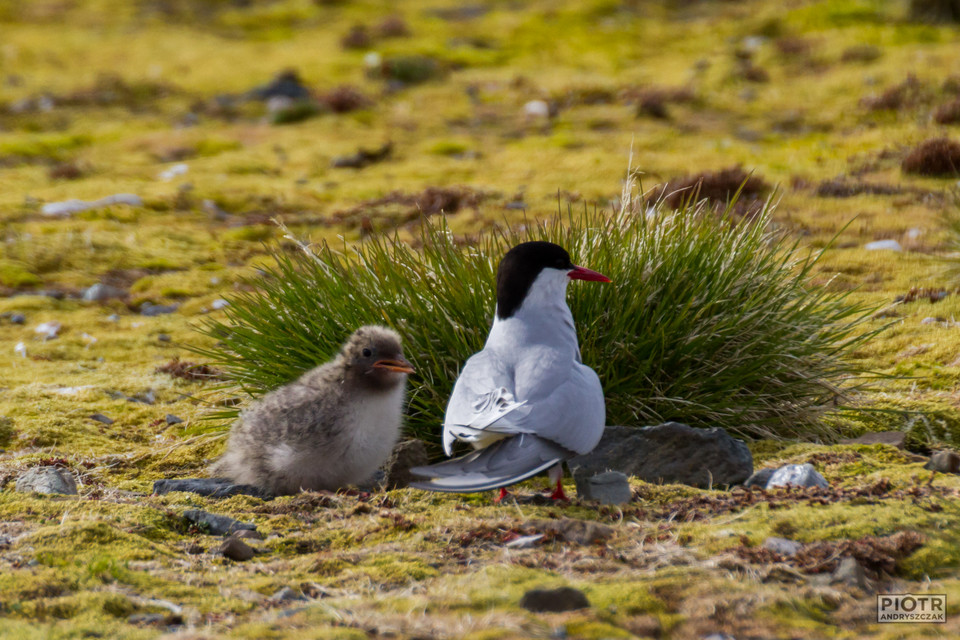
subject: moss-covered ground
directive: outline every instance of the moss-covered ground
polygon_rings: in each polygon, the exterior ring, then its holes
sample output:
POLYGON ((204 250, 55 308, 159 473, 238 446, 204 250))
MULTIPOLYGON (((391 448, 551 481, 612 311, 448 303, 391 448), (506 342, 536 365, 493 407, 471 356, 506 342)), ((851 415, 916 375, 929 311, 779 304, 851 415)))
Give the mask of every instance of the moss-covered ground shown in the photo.
MULTIPOLYGON (((228 398, 209 393, 210 384, 157 371, 203 339, 191 328, 242 283, 281 234, 269 220, 277 216, 304 238, 354 241, 379 230, 410 234, 427 188, 460 187, 442 206, 453 230, 464 237, 495 224, 549 215, 560 205, 608 207, 616 196, 631 152, 646 187, 685 175, 740 165, 779 189, 776 222, 807 246, 821 248, 834 238, 815 284, 849 290, 853 299, 885 308, 913 288, 947 291, 942 301, 922 297, 889 308, 873 322, 891 326, 855 354, 871 370, 890 374, 850 401, 881 411, 829 417, 848 431, 909 429, 915 441, 960 441, 958 296, 939 259, 951 252, 942 216, 956 209, 957 171, 935 178, 904 173, 900 163, 910 148, 931 137, 960 138, 960 124, 941 113, 960 97, 960 30, 955 26, 910 21, 905 3, 878 0, 701 2, 580 0, 511 2, 231 0, 0 0, 0 635, 4 638, 147 638, 580 637, 701 637, 718 631, 740 638, 891 638, 960 635, 960 478, 926 472, 918 459, 883 446, 755 443, 757 464, 811 461, 836 487, 822 496, 785 492, 727 503, 726 492, 634 483, 637 499, 627 507, 549 506, 399 490, 367 496, 306 494, 267 502, 243 496, 219 501, 186 494, 149 496, 154 479, 200 475, 222 447, 222 433, 203 417, 228 398), (829 572, 765 560, 755 549, 770 534, 812 545, 919 531, 924 544, 882 571, 880 591, 947 593, 947 625, 876 625, 873 593, 828 581, 829 572), (359 108, 278 125, 263 103, 235 98, 291 67, 320 98, 347 84, 364 95, 359 108), (181 514, 192 506, 255 523, 264 536, 252 561, 234 562, 213 554, 220 540, 190 527, 181 514), (583 546, 550 537, 529 549, 504 546, 540 518, 596 519, 614 528, 606 542, 583 546), (18 472, 43 462, 68 467, 81 479, 79 497, 30 496, 12 490, 18 472), (535 615, 517 604, 526 589, 564 585, 584 590, 590 610, 535 615), (44 215, 43 204, 72 199, 94 200, 117 193, 137 194, 144 204, 99 206, 64 218, 44 215), (332 159, 390 142, 392 155, 363 169, 333 168, 332 159), (97 281, 129 289, 128 299, 88 304, 75 295, 97 281), (141 303, 180 304, 176 313, 150 318, 137 313, 141 303), (48 320, 62 323, 58 338, 45 341, 33 329, 48 320), (893 239, 904 251, 868 251, 864 244, 893 239), (306 599, 276 602, 267 599, 284 586, 306 599), (363 24, 368 38, 345 48, 343 38, 363 24), (402 18, 409 35, 390 35, 389 15, 402 18), (532 100, 547 102, 552 116, 526 113, 532 100), (837 178, 858 193, 838 198, 837 178), (186 173, 163 174, 183 162, 186 173), (382 63, 369 72, 371 51, 382 63)), ((533 481, 518 488, 522 497, 541 488, 533 481)))

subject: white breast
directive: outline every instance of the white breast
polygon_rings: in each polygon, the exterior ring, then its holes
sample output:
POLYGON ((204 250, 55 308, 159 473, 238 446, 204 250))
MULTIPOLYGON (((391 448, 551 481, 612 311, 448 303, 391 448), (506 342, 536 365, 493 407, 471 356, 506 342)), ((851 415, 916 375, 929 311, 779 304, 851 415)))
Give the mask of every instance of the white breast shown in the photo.
POLYGON ((404 396, 404 385, 398 385, 395 389, 383 394, 368 395, 366 399, 352 403, 348 410, 346 420, 349 432, 353 434, 344 455, 344 464, 350 469, 348 483, 360 482, 369 478, 388 458, 398 439, 401 425, 404 396))

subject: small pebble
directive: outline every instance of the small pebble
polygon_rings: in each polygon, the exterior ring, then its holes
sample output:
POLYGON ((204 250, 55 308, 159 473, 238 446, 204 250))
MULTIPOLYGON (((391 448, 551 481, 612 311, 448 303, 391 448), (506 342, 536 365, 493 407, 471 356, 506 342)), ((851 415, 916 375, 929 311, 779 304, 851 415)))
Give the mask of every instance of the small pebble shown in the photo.
POLYGON ((170 335, 166 334, 159 334, 156 339, 160 342, 169 343, 172 339, 170 335))
POLYGON ((24 314, 20 313, 14 313, 9 316, 9 321, 13 324, 23 325, 26 321, 24 314))
POLYGON ((90 416, 90 420, 91 419, 104 424, 108 425, 112 425, 115 421, 107 416, 103 414, 99 413, 94 414, 90 416))
POLYGON ((35 333, 42 335, 45 340, 51 340, 57 338, 62 325, 56 321, 48 321, 50 322, 45 322, 39 325, 34 329, 35 333))
POLYGON ((14 346, 14 351, 22 357, 27 357, 27 350, 25 345, 23 342, 19 342, 14 346))
POLYGON ((222 309, 229 306, 229 302, 224 299, 218 299, 211 302, 211 307, 215 310, 222 309))
POLYGON ((189 166, 185 163, 177 163, 158 174, 158 179, 165 181, 169 181, 188 172, 189 166))
POLYGON ((789 557, 794 555, 802 548, 801 544, 795 541, 778 537, 768 537, 763 543, 763 547, 782 556, 789 557))
POLYGON ((545 590, 531 590, 525 593, 520 602, 520 606, 530 611, 537 612, 560 612, 586 608, 590 606, 589 602, 585 595, 580 591, 571 587, 562 587, 557 589, 545 590))
POLYGON ((169 305, 155 305, 149 302, 145 302, 141 307, 141 315, 151 317, 173 313, 178 309, 179 305, 175 304, 169 305))
POLYGON ((960 455, 952 451, 937 451, 932 454, 930 459, 923 468, 943 473, 956 473, 960 472, 960 455))
POLYGON ((166 425, 172 425, 179 424, 184 422, 184 420, 175 415, 171 414, 167 414, 165 417, 166 425))
POLYGON ((218 547, 217 552, 230 559, 237 561, 245 561, 254 557, 255 553, 254 549, 238 538, 234 537, 228 538, 218 547))
POLYGON ((233 532, 230 536, 240 539, 263 540, 263 535, 258 532, 258 531, 250 529, 241 529, 233 532))
POLYGON ((542 100, 533 100, 526 103, 523 108, 524 112, 527 117, 538 118, 547 118, 550 114, 550 109, 548 103, 542 100))
POLYGON ((108 319, 106 320, 113 322, 119 322, 120 318, 121 317, 117 314, 112 314, 106 318, 108 319))
POLYGON ((902 251, 901 245, 895 240, 889 239, 891 240, 881 240, 868 243, 864 245, 864 249, 869 250, 881 250, 902 251))
POLYGON ((251 523, 243 523, 227 516, 214 514, 198 509, 189 509, 184 512, 184 517, 189 521, 208 529, 209 533, 213 535, 221 535, 231 533, 236 530, 245 529, 255 530, 256 526, 251 523))
POLYGON ((802 487, 812 487, 829 488, 829 483, 815 469, 811 464, 807 463, 802 465, 796 464, 785 465, 779 468, 770 478, 765 488, 770 488, 790 485, 802 487))

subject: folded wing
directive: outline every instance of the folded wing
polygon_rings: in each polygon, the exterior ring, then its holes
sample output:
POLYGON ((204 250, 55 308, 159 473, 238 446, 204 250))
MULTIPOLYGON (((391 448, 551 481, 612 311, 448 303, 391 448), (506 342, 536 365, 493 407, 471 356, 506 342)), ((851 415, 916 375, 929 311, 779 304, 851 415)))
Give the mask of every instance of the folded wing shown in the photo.
POLYGON ((411 484, 414 488, 444 492, 479 492, 511 485, 533 476, 572 456, 572 452, 548 440, 529 434, 523 434, 501 440, 483 449, 478 450, 464 456, 432 465, 412 468, 411 473, 429 479, 411 484))

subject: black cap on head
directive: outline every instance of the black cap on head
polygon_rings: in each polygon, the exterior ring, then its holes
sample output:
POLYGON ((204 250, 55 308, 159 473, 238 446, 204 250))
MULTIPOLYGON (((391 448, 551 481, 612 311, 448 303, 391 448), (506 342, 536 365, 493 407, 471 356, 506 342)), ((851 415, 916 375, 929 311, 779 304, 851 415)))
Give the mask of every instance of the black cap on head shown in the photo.
POLYGON ((510 249, 500 262, 497 275, 497 316, 501 319, 506 319, 513 315, 522 304, 532 284, 544 268, 552 268, 560 270, 571 270, 575 268, 567 251, 558 245, 543 241, 533 241, 520 244, 510 249))

